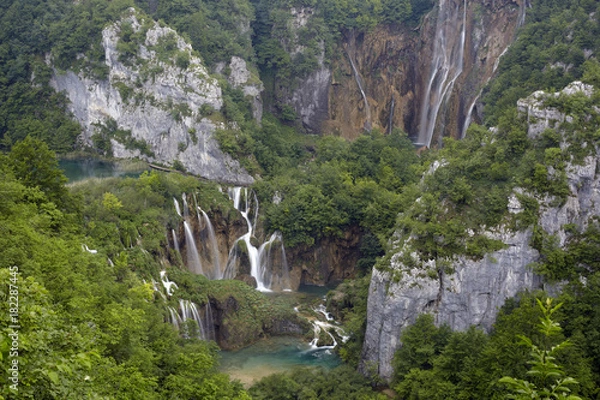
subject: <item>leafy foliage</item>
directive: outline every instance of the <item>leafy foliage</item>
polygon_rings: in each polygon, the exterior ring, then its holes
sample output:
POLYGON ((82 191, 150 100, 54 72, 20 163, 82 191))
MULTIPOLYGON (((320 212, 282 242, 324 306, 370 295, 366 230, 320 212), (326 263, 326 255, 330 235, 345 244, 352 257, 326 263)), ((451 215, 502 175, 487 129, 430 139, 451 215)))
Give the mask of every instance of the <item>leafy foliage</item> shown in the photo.
MULTIPOLYGON (((451 332, 442 326, 438 328, 433 325, 433 316, 420 315, 415 324, 404 331, 400 339, 403 345, 397 352, 394 361, 394 388, 400 398, 421 399, 477 399, 481 398, 492 399, 514 398, 506 391, 505 382, 509 381, 518 384, 520 390, 533 392, 534 386, 551 388, 550 384, 567 376, 575 377, 561 382, 568 387, 570 391, 576 389, 584 398, 593 397, 597 390, 585 354, 578 348, 583 341, 581 337, 571 336, 570 345, 564 345, 564 338, 560 333, 560 326, 550 316, 556 320, 564 318, 555 308, 552 315, 547 314, 546 305, 539 306, 539 298, 526 294, 507 302, 498 317, 492 332, 488 335, 473 327, 464 332, 451 332), (573 380, 580 381, 576 388, 572 386, 573 380), (542 322, 535 326, 536 319, 542 322), (556 367, 558 362, 564 367, 556 367), (544 331, 539 329, 543 323, 544 331), (506 376, 515 377, 506 380, 506 376)), ((558 392, 560 386, 555 384, 554 389, 558 392)), ((551 397, 522 397, 527 398, 555 398, 551 397)))
POLYGON ((499 382, 507 385, 514 394, 508 398, 521 399, 541 399, 550 398, 570 400, 582 400, 579 396, 572 395, 572 386, 577 385, 577 380, 565 374, 561 366, 556 363, 556 356, 572 344, 567 340, 550 347, 548 341, 560 334, 562 329, 558 323, 552 320, 553 314, 560 308, 561 303, 553 307, 551 298, 547 298, 545 305, 538 299, 536 299, 543 315, 537 328, 546 340, 539 348, 530 338, 521 335, 520 338, 523 344, 531 349, 531 367, 527 374, 530 378, 526 380, 507 377, 501 378, 499 382))
MULTIPOLYGON (((18 266, 19 308, 19 398, 54 399, 77 398, 119 398, 144 399, 179 398, 248 399, 243 389, 216 370, 216 347, 212 344, 180 338, 170 324, 165 323, 163 301, 141 277, 156 276, 159 256, 164 250, 164 228, 170 218, 150 205, 165 203, 160 193, 170 194, 169 190, 180 190, 187 185, 199 185, 195 179, 180 177, 180 187, 158 174, 145 174, 138 180, 124 180, 118 191, 106 191, 106 184, 87 187, 79 186, 74 195, 64 185, 65 179, 57 168, 54 156, 41 141, 29 138, 14 146, 10 155, 0 157, 0 190, 3 194, 0 204, 0 228, 5 234, 0 236, 0 359, 3 365, 1 377, 7 383, 9 355, 13 330, 9 321, 9 267, 18 266)), ((0 394, 3 398, 18 398, 8 385, 1 385, 0 394)))
POLYGON ((360 400, 367 399, 380 400, 388 397, 375 393, 368 384, 367 380, 351 368, 346 366, 342 366, 332 370, 312 369, 300 369, 287 374, 275 374, 264 378, 252 386, 249 391, 253 399, 262 400, 285 400, 308 399, 312 400, 329 399, 353 399, 360 400))

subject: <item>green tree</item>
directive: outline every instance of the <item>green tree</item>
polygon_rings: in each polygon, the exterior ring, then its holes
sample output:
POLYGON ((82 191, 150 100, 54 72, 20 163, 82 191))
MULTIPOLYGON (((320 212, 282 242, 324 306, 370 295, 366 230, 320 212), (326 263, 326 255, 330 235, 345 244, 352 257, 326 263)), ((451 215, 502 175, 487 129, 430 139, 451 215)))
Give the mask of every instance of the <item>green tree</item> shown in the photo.
POLYGON ((557 357, 563 350, 572 345, 570 341, 566 340, 553 345, 557 336, 561 335, 562 329, 559 323, 552 321, 553 314, 561 307, 562 303, 552 306, 552 299, 547 298, 545 304, 537 298, 536 300, 542 313, 537 329, 542 336, 542 342, 536 345, 530 337, 519 335, 523 345, 527 346, 531 350, 529 363, 531 367, 527 373, 529 379, 519 379, 506 376, 500 379, 499 383, 504 383, 512 393, 505 397, 519 400, 532 399, 582 400, 579 396, 572 394, 572 387, 578 384, 577 380, 566 375, 563 369, 557 362, 557 357))

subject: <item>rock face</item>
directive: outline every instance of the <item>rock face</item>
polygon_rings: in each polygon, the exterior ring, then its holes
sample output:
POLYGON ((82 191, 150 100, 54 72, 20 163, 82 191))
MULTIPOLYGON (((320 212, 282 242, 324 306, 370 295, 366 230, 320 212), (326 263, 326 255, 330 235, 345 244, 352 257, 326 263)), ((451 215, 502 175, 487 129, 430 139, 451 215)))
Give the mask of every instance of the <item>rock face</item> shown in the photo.
POLYGON ((536 91, 531 95, 524 99, 520 99, 517 103, 517 107, 519 112, 527 116, 528 128, 528 137, 533 138, 537 137, 545 130, 549 128, 552 129, 558 128, 564 121, 571 122, 572 118, 562 113, 557 109, 553 107, 546 107, 543 102, 550 98, 557 98, 562 95, 568 96, 579 93, 589 97, 593 92, 593 86, 585 84, 576 80, 570 84, 561 91, 551 94, 541 91, 536 91))
MULTIPOLYGON (((503 241, 507 248, 492 253, 477 261, 461 258, 453 261, 449 273, 437 268, 434 260, 425 261, 418 260, 422 267, 418 269, 411 269, 403 264, 404 254, 401 250, 391 258, 390 270, 374 270, 369 292, 366 334, 360 368, 365 373, 377 372, 383 379, 390 380, 393 372, 391 364, 395 352, 401 344, 399 338, 403 329, 414 322, 419 313, 433 313, 437 324, 448 324, 453 330, 464 330, 473 325, 489 330, 505 300, 524 290, 531 290, 545 287, 542 280, 532 272, 528 265, 539 260, 539 253, 530 246, 531 230, 512 232, 501 226, 487 233, 489 237, 503 241), (393 280, 391 270, 401 279, 393 280)), ((538 225, 548 233, 557 236, 559 245, 563 246, 569 237, 565 229, 565 224, 575 224, 585 229, 591 217, 600 215, 600 175, 597 171, 600 158, 600 152, 597 147, 591 155, 584 158, 582 163, 567 163, 566 171, 571 194, 561 206, 554 206, 556 200, 548 196, 538 200, 540 207, 538 225)), ((536 126, 552 126, 558 120, 568 120, 569 115, 558 118, 558 111, 543 110, 537 101, 548 94, 536 92, 532 97, 519 102, 521 111, 531 116, 534 111, 536 126)), ((516 194, 524 194, 523 190, 517 187, 509 198, 508 211, 514 214, 524 212, 516 194)), ((567 89, 568 94, 577 91, 589 95, 590 88, 577 83, 567 89)), ((563 142, 562 147, 569 145, 563 142)))
POLYGON ((292 288, 297 289, 300 284, 323 286, 349 279, 354 278, 357 268, 357 262, 360 257, 359 246, 362 234, 358 228, 354 227, 344 233, 344 238, 332 238, 324 239, 310 247, 303 246, 287 249, 288 257, 288 263, 290 267, 290 277, 292 281, 292 288))
POLYGON ((215 79, 210 76, 199 58, 193 55, 191 46, 169 28, 138 18, 134 10, 130 8, 128 17, 104 29, 102 42, 105 50, 105 62, 108 68, 108 79, 99 81, 72 71, 55 74, 52 83, 56 90, 65 92, 71 102, 70 110, 83 127, 82 144, 93 147, 93 135, 98 133, 101 126, 113 126, 125 133, 125 138, 114 135, 109 137, 113 155, 118 158, 140 157, 149 161, 172 165, 177 159, 187 171, 208 179, 239 184, 250 184, 254 180, 240 167, 238 162, 221 152, 213 136, 220 123, 213 122, 209 116, 210 112, 221 110, 222 104, 221 89, 215 79), (121 49, 124 33, 129 26, 135 34, 142 35, 142 40, 134 45, 136 50, 134 55, 124 56, 121 49))
MULTIPOLYGON (((494 73, 501 56, 514 39, 516 29, 524 20, 526 3, 520 0, 449 0, 443 2, 425 17, 417 28, 402 26, 379 26, 367 33, 356 34, 347 32, 329 65, 320 63, 317 70, 295 83, 296 90, 275 93, 278 100, 293 106, 304 127, 311 132, 335 133, 351 140, 363 132, 366 126, 378 127, 385 131, 395 127, 405 130, 416 142, 421 128, 424 110, 433 107, 436 100, 427 95, 435 90, 430 86, 449 70, 459 73, 444 80, 447 84, 439 90, 444 99, 435 113, 432 143, 436 144, 441 135, 461 137, 468 122, 477 118, 478 108, 477 101, 482 88, 494 73), (451 48, 462 55, 453 67, 433 63, 437 53, 446 48, 451 48), (350 61, 355 64, 367 101, 366 105, 350 61)), ((304 24, 311 13, 296 11, 292 13, 294 26, 304 24)))

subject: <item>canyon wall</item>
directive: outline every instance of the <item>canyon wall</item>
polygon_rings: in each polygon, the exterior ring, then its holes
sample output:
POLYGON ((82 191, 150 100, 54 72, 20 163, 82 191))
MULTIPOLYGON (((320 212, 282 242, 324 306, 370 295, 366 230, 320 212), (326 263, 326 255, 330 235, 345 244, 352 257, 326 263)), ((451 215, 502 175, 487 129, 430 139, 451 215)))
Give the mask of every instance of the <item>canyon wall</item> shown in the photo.
POLYGON ((366 33, 345 32, 326 73, 322 66, 297 85, 297 89, 285 101, 294 107, 308 131, 342 136, 351 139, 374 127, 387 131, 392 127, 403 128, 415 142, 428 142, 435 147, 442 136, 462 137, 467 122, 478 118, 477 101, 481 90, 494 73, 500 57, 514 40, 516 30, 524 21, 526 6, 525 0, 514 1, 464 0, 443 0, 415 27, 391 25, 379 26, 366 33), (320 101, 301 94, 310 90, 320 101), (316 116, 306 121, 305 115, 316 116))
MULTIPOLYGON (((70 101, 69 109, 84 129, 79 142, 86 147, 98 147, 98 138, 105 141, 105 152, 117 158, 139 157, 148 161, 173 166, 177 161, 186 171, 208 179, 229 183, 246 185, 253 183, 253 178, 241 168, 238 162, 222 152, 214 137, 215 130, 228 126, 211 115, 223 106, 221 88, 188 44, 173 30, 153 21, 149 23, 130 8, 129 14, 120 21, 105 28, 102 34, 102 44, 105 50, 105 63, 108 68, 108 77, 104 80, 91 77, 82 72, 70 71, 56 72, 51 82, 56 90, 65 92, 70 101), (134 33, 143 34, 143 39, 136 47, 135 54, 125 56, 121 48, 125 27, 130 27, 134 33)), ((249 82, 250 76, 242 63, 232 60, 232 84, 242 87, 247 94, 255 98, 262 89, 260 85, 249 82)), ((260 119, 261 107, 255 103, 255 116, 260 119)))
MULTIPOLYGON (((419 314, 430 313, 434 315, 436 324, 448 324, 453 330, 466 330, 469 326, 474 325, 489 331, 501 306, 509 298, 524 290, 546 289, 543 280, 531 270, 530 263, 540 261, 540 254, 531 245, 532 227, 517 232, 503 225, 486 231, 486 236, 503 242, 505 247, 476 261, 462 256, 452 260, 443 260, 451 263, 448 268, 439 267, 434 260, 416 260, 416 266, 405 266, 406 251, 410 252, 410 237, 392 256, 386 268, 373 270, 368 299, 367 326, 360 367, 364 374, 375 372, 388 381, 393 375, 392 360, 395 352, 399 347, 402 330, 413 323, 419 314)), ((596 146, 582 161, 573 159, 565 165, 569 194, 563 204, 558 205, 555 197, 547 195, 543 198, 518 187, 514 189, 508 200, 508 214, 518 214, 525 211, 518 198, 522 193, 535 198, 539 204, 538 226, 548 234, 558 238, 557 246, 565 246, 570 236, 567 227, 572 223, 584 232, 591 218, 600 214, 600 150, 596 146)), ((546 128, 559 128, 562 122, 573 120, 571 116, 563 114, 558 109, 545 107, 543 100, 553 95, 538 92, 519 102, 519 109, 529 122, 529 138, 538 137, 546 128)), ((578 82, 570 85, 561 92, 564 96, 580 93, 590 96, 593 88, 578 82)), ((570 145, 564 136, 560 147, 565 149, 570 145)))

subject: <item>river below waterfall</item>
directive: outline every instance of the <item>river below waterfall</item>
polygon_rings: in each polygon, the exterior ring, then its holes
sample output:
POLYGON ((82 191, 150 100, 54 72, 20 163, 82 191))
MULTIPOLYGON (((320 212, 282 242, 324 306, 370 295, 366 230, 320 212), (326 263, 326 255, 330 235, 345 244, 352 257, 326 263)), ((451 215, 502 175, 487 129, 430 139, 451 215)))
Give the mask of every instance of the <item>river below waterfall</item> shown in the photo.
POLYGON ((332 368, 340 364, 340 358, 331 350, 313 350, 309 344, 303 338, 282 336, 264 339, 250 346, 236 352, 221 352, 220 370, 230 375, 232 379, 238 380, 246 387, 266 376, 276 373, 286 372, 298 367, 309 366, 321 366, 327 368, 332 368))
MULTIPOLYGON (((229 375, 233 380, 238 380, 247 388, 257 381, 271 374, 287 372, 299 367, 315 367, 334 368, 342 363, 334 350, 325 347, 315 348, 306 338, 291 336, 277 336, 263 339, 243 349, 235 351, 221 351, 220 370, 229 375)), ((269 293, 268 296, 284 296, 289 299, 293 298, 295 304, 313 307, 319 299, 323 304, 325 295, 330 288, 324 287, 302 285, 297 292, 275 293, 269 293)))

